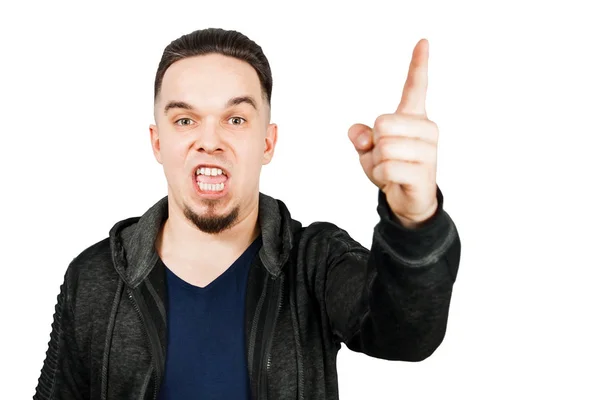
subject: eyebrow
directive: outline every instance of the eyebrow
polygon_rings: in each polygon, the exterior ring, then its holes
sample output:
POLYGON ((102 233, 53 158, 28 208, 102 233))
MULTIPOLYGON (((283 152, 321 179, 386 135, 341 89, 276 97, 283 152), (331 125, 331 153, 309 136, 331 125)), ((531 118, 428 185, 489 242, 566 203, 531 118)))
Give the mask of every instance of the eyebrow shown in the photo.
MULTIPOLYGON (((225 108, 229 108, 241 104, 248 104, 252 106, 255 110, 259 110, 258 109, 257 103, 252 96, 238 96, 230 99, 225 103, 225 108)), ((194 110, 194 107, 190 104, 186 102, 180 101, 171 101, 165 106, 164 110, 165 116, 170 109, 177 109, 194 110)))

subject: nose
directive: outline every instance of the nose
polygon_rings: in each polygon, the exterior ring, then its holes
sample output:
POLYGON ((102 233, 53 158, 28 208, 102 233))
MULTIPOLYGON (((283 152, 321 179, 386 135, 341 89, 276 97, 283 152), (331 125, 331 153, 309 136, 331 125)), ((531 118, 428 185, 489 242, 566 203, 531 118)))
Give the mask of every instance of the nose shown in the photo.
POLYGON ((201 152, 212 153, 220 151, 223 151, 223 146, 222 135, 218 123, 213 120, 206 119, 196 131, 195 144, 196 150, 201 152))

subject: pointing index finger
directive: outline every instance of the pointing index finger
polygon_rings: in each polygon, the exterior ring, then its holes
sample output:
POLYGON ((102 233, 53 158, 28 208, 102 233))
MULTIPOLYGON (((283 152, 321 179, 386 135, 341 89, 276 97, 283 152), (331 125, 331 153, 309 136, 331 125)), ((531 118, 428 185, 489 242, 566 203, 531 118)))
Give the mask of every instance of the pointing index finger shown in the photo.
POLYGON ((404 87, 401 101, 395 113, 402 113, 426 116, 425 102, 428 83, 428 69, 429 43, 427 39, 421 39, 414 48, 407 78, 404 87))

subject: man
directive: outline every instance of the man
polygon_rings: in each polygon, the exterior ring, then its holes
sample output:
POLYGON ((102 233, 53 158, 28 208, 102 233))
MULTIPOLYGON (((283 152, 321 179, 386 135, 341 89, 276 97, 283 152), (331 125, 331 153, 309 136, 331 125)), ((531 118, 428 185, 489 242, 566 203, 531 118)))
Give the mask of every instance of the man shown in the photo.
POLYGON ((415 48, 401 102, 395 114, 379 116, 372 128, 357 123, 348 131, 366 175, 379 189, 377 210, 382 220, 375 227, 371 249, 367 250, 336 225, 321 222, 303 226, 291 217, 284 203, 258 191, 261 168, 271 161, 277 140, 277 126, 269 121, 272 81, 269 64, 260 47, 239 32, 205 28, 173 41, 164 51, 155 79, 155 124, 149 127, 154 157, 163 165, 169 193, 141 216, 117 222, 107 238, 83 251, 69 265, 58 299, 49 346, 35 395, 35 399, 338 399, 336 356, 342 342, 352 350, 388 360, 421 361, 431 355, 444 339, 452 290, 459 264, 460 242, 455 226, 443 207, 443 197, 436 183, 437 126, 425 116, 428 42, 422 39, 415 48))

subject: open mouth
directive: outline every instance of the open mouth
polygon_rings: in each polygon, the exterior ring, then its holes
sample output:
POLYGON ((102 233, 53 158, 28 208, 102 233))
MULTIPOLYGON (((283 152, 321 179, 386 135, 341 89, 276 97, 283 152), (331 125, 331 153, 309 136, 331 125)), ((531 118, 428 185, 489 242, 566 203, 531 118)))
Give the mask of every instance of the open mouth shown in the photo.
POLYGON ((228 187, 229 176, 227 171, 220 167, 212 165, 201 165, 196 168, 194 175, 194 182, 200 194, 209 196, 210 197, 219 197, 225 193, 228 187))

